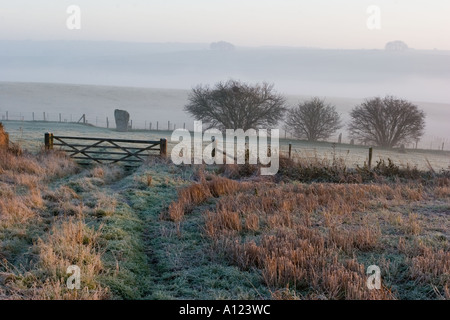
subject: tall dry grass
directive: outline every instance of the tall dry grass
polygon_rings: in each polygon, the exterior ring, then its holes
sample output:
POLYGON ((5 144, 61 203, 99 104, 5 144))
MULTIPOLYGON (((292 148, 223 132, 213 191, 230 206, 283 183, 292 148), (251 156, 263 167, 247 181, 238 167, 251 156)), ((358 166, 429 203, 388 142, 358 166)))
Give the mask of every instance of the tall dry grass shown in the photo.
MULTIPOLYGON (((98 283, 98 276, 104 272, 101 260, 102 251, 98 240, 102 230, 95 230, 88 226, 84 219, 85 213, 90 209, 83 205, 83 201, 75 191, 66 185, 56 186, 51 185, 60 179, 80 172, 78 166, 63 154, 56 152, 41 152, 35 155, 24 152, 12 152, 8 150, 0 150, 0 244, 2 261, 0 265, 0 298, 8 299, 104 299, 109 297, 109 291, 98 283), (81 268, 82 290, 69 290, 66 285, 67 267, 75 264, 81 268)), ((115 172, 102 172, 101 168, 92 173, 104 179, 115 179, 115 172)), ((106 197, 97 204, 115 205, 113 201, 106 197)))
POLYGON ((51 279, 54 281, 46 281, 40 286, 35 286, 33 293, 33 297, 48 299, 104 299, 109 297, 108 289, 103 287, 97 283, 97 278, 104 270, 101 258, 101 248, 99 244, 99 239, 101 235, 101 230, 94 230, 88 227, 82 217, 71 217, 67 220, 59 222, 53 225, 49 235, 47 237, 39 239, 37 246, 39 257, 39 268, 47 279, 51 279), (81 281, 82 289, 79 293, 77 290, 70 290, 65 286, 60 286, 61 283, 65 284, 68 277, 67 272, 67 268, 72 265, 80 266, 81 272, 81 281))
POLYGON ((190 212, 194 207, 199 205, 206 201, 208 198, 231 194, 237 191, 241 186, 238 182, 222 177, 214 176, 211 181, 206 181, 206 179, 201 179, 201 182, 194 183, 189 186, 182 189, 178 192, 178 196, 176 201, 172 202, 169 206, 167 214, 163 214, 162 217, 178 223, 183 219, 184 215, 190 212))
POLYGON ((42 153, 36 156, 29 154, 16 155, 3 149, 0 153, 0 225, 5 228, 9 227, 15 224, 22 224, 26 223, 33 218, 39 219, 37 212, 44 207, 43 194, 47 193, 48 189, 48 184, 52 181, 75 173, 78 169, 76 165, 69 159, 65 156, 55 152, 46 154, 42 153))
POLYGON ((0 121, 0 150, 4 150, 9 148, 9 137, 5 131, 4 130, 3 124, 0 121))
MULTIPOLYGON (((251 187, 236 188, 237 192, 230 196, 223 196, 219 198, 213 208, 204 211, 204 229, 206 234, 215 244, 216 249, 224 252, 230 260, 244 270, 256 269, 260 271, 264 282, 274 293, 273 298, 291 296, 309 299, 395 299, 395 294, 384 285, 381 290, 368 291, 366 284, 366 267, 355 258, 359 253, 376 252, 383 249, 381 223, 384 223, 383 217, 369 214, 374 208, 388 208, 393 205, 402 205, 421 201, 432 196, 434 191, 427 190, 420 184, 407 183, 377 184, 337 184, 323 183, 301 184, 252 183, 251 187), (300 292, 309 292, 306 296, 296 295, 300 292)), ((447 272, 446 260, 447 256, 443 252, 434 256, 429 253, 426 258, 415 257, 412 263, 412 273, 414 277, 421 277, 424 272, 434 278, 447 272)), ((412 213, 399 223, 405 234, 418 235, 423 231, 417 214, 412 213)), ((439 283, 448 287, 447 283, 439 283)))

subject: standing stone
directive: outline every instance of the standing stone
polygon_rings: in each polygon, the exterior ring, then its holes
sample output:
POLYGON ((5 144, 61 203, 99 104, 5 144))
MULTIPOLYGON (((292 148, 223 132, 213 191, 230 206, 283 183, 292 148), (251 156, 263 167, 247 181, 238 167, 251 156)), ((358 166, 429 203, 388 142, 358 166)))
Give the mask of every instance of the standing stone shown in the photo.
POLYGON ((115 109, 114 113, 117 131, 124 132, 128 131, 128 127, 130 116, 128 112, 124 110, 115 109))

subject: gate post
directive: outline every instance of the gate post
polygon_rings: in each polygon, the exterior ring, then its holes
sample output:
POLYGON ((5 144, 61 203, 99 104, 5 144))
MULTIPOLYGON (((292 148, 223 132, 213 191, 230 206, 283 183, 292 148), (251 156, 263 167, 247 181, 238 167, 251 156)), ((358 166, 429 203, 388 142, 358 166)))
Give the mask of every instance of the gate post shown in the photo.
POLYGON ((47 132, 46 134, 45 132, 45 149, 48 150, 52 150, 53 148, 53 133, 51 133, 47 132))
POLYGON ((160 156, 162 157, 166 157, 167 155, 167 139, 160 139, 160 156))

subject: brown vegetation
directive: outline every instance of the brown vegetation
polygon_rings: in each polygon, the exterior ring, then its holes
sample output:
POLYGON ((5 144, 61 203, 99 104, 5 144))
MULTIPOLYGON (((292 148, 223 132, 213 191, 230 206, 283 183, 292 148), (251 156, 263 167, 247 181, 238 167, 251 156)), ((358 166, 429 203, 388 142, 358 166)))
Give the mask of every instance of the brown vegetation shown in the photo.
MULTIPOLYGON (((448 238, 441 248, 415 241, 409 241, 406 250, 404 237, 424 238, 429 225, 439 225, 440 221, 426 220, 417 212, 401 214, 389 211, 393 207, 403 207, 449 197, 447 173, 423 183, 423 173, 409 170, 402 171, 391 164, 380 163, 374 170, 363 169, 359 172, 350 173, 335 163, 328 166, 306 163, 295 163, 283 158, 282 172, 272 182, 257 178, 246 182, 214 177, 209 182, 196 183, 180 191, 178 199, 169 206, 169 213, 177 213, 177 222, 182 220, 188 208, 190 212, 209 198, 216 197, 214 201, 202 209, 204 220, 204 232, 213 242, 214 248, 243 270, 259 270, 261 278, 273 293, 272 299, 396 299, 398 295, 383 282, 381 290, 369 290, 366 284, 367 254, 379 255, 383 252, 398 255, 407 261, 408 269, 407 278, 416 279, 427 285, 433 284, 438 295, 448 297, 449 287, 449 269, 448 238), (305 177, 308 182, 317 178, 351 183, 302 183, 293 181, 293 177, 305 177), (367 174, 372 183, 364 184, 362 174, 367 174), (391 180, 391 175, 401 176, 405 181, 391 180), (220 186, 223 191, 213 192, 213 185, 220 186), (400 239, 394 245, 391 238, 400 239)), ((379 263, 386 277, 392 264, 385 259, 383 254, 379 263)), ((231 171, 221 169, 224 175, 231 171)))
MULTIPOLYGON (((76 193, 67 186, 51 187, 54 181, 77 173, 80 169, 66 156, 55 152, 32 155, 24 153, 19 155, 3 149, 0 153, 0 257, 2 261, 0 265, 0 298, 5 299, 102 299, 108 297, 108 290, 99 285, 97 278, 103 271, 98 241, 99 231, 93 229, 86 224, 84 217, 87 210, 76 193), (67 268, 72 265, 80 265, 82 276, 82 290, 68 290, 65 281, 68 277, 67 268)), ((92 173, 98 175, 98 170, 92 173)))
POLYGON ((0 123, 0 149, 7 149, 9 146, 9 138, 7 134, 4 130, 2 123, 0 123))

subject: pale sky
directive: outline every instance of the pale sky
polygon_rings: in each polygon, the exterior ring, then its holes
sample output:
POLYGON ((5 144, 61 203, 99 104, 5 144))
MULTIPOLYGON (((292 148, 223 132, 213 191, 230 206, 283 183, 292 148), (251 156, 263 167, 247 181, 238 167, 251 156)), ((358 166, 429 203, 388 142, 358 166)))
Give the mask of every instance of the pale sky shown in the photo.
POLYGON ((388 41, 403 40, 411 47, 417 49, 433 49, 450 50, 450 0, 251 0, 85 0, 1 0, 0 9, 0 40, 106 40, 140 42, 185 42, 207 43, 224 40, 239 46, 299 46, 329 48, 358 49, 383 48, 388 41), (67 30, 66 21, 69 16, 66 12, 69 5, 78 5, 81 10, 81 30, 67 30), (367 21, 372 16, 366 12, 370 5, 378 6, 380 10, 380 30, 368 30, 367 21))

